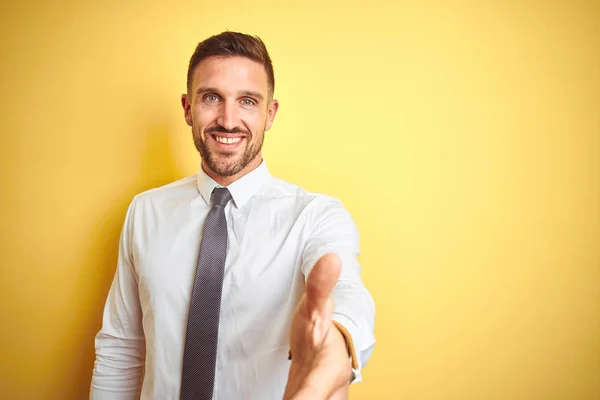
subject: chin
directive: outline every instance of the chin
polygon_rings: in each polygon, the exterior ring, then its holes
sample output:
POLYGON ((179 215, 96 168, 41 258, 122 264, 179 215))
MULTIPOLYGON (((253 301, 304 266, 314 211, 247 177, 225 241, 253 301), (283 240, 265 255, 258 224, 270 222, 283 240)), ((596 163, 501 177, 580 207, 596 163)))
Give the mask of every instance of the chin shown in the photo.
MULTIPOLYGON (((220 176, 226 177, 235 175, 244 169, 241 166, 241 169, 239 163, 221 163, 217 161, 211 165, 216 168, 211 168, 214 172, 220 176)), ((240 160, 235 160, 238 161, 240 160)))

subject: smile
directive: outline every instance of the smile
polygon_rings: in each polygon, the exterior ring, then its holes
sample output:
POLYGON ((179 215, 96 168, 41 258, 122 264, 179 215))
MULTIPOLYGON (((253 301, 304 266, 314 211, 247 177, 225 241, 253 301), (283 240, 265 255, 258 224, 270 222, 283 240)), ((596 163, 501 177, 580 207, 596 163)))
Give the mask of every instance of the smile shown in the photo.
POLYGON ((234 144, 239 142, 243 139, 242 137, 230 138, 213 135, 213 136, 217 142, 225 144, 234 144))

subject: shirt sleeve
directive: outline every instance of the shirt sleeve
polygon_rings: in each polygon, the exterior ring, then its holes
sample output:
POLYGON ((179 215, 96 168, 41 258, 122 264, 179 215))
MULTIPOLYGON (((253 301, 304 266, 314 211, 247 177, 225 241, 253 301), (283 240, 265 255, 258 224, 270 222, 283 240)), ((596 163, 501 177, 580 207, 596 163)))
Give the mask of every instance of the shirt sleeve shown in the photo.
POLYGON ((342 325, 351 336, 357 358, 358 368, 354 370, 355 376, 354 382, 361 382, 361 370, 367 363, 372 353, 375 344, 374 329, 375 308, 373 298, 364 285, 360 277, 361 267, 357 259, 360 252, 358 230, 350 214, 339 201, 333 198, 324 196, 323 202, 323 206, 316 207, 315 225, 303 251, 302 264, 302 271, 305 277, 309 276, 310 271, 320 257, 328 253, 335 253, 342 260, 342 268, 340 277, 332 295, 335 304, 333 320, 342 325))
POLYGON ((117 268, 105 305, 101 329, 95 339, 96 356, 91 384, 90 400, 128 400, 139 399, 145 356, 145 341, 142 326, 142 316, 137 282, 138 278, 134 266, 131 249, 135 203, 135 198, 129 207, 120 238, 117 268))

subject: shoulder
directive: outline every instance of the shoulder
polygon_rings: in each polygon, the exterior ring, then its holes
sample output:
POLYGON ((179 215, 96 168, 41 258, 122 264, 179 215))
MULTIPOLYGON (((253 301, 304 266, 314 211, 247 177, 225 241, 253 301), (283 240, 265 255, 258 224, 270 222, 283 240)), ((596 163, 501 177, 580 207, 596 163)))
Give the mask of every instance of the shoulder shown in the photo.
POLYGON ((274 198, 291 198, 313 202, 321 203, 342 204, 339 200, 332 196, 322 193, 309 191, 300 186, 278 178, 273 177, 269 185, 267 185, 261 192, 262 196, 274 198))
POLYGON ((328 251, 347 254, 354 256, 360 253, 360 240, 357 226, 352 216, 340 199, 328 194, 309 191, 297 185, 279 179, 275 179, 262 193, 262 205, 268 209, 270 213, 281 211, 287 216, 294 215, 297 221, 302 221, 305 227, 306 236, 305 251, 321 254, 324 249, 328 251))
POLYGON ((172 205, 173 203, 190 201, 199 195, 196 183, 196 174, 170 183, 165 185, 147 190, 136 195, 131 203, 138 205, 151 205, 158 206, 166 204, 172 205))
POLYGON ((301 207, 306 212, 310 213, 313 219, 319 219, 324 217, 331 213, 343 213, 349 216, 348 212, 341 201, 337 198, 328 194, 310 191, 300 186, 283 180, 278 178, 273 178, 271 182, 261 191, 260 196, 263 200, 282 201, 288 200, 301 207))

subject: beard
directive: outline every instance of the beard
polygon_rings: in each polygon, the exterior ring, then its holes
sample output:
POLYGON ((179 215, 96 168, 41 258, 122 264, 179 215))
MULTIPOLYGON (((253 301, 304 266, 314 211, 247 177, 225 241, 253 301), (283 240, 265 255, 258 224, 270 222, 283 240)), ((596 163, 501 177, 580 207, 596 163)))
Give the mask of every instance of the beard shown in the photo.
POLYGON ((246 141, 244 150, 241 155, 234 151, 224 151, 210 150, 206 143, 206 139, 202 139, 201 133, 195 134, 193 125, 192 127, 192 134, 195 145, 202 159, 208 168, 218 175, 223 177, 227 177, 235 175, 242 171, 261 151, 264 139, 264 133, 257 136, 257 142, 251 143, 254 136, 251 132, 237 129, 227 130, 221 127, 209 129, 205 132, 207 138, 210 133, 243 133, 247 136, 242 140, 246 141))

